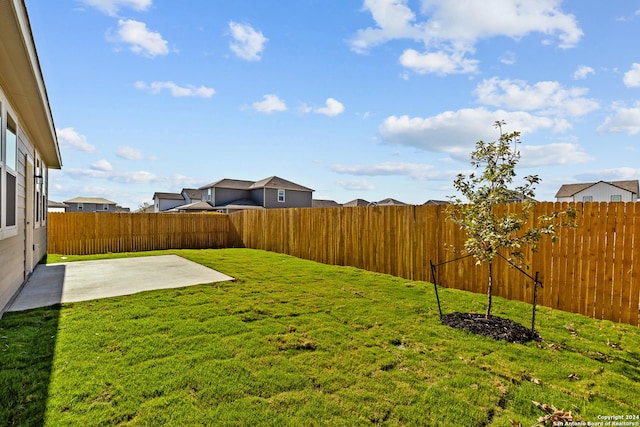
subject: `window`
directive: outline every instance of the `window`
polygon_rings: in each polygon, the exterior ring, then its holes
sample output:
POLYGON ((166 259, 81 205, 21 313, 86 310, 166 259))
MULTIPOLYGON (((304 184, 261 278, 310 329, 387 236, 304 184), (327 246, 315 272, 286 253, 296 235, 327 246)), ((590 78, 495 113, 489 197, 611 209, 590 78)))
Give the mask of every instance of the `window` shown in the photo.
POLYGON ((6 177, 6 214, 5 221, 7 227, 16 226, 16 177, 10 173, 7 172, 6 177))
POLYGON ((48 191, 48 170, 41 161, 42 184, 42 202, 41 206, 42 212, 41 218, 43 223, 46 223, 48 211, 48 199, 47 195, 48 191))
POLYGON ((285 202, 285 190, 283 189, 279 190, 278 191, 277 195, 278 201, 279 202, 285 202))
POLYGON ((35 199, 35 222, 38 223, 39 223, 40 219, 40 194, 38 190, 36 190, 35 199))
POLYGON ((621 202, 622 200, 622 195, 611 195, 611 202, 621 202))
POLYGON ((77 209, 78 211, 82 211, 83 209, 83 203, 78 203, 77 205, 77 209))
POLYGON ((16 215, 17 178, 16 174, 17 166, 17 127, 15 121, 7 114, 7 125, 5 135, 5 155, 4 159, 5 169, 5 225, 8 227, 16 226, 16 215))
POLYGON ((207 190, 206 201, 212 201, 212 188, 208 188, 207 190))
POLYGON ((103 204, 103 209, 104 211, 108 211, 109 209, 109 205, 107 204, 103 204))
POLYGON ((7 128, 5 140, 6 150, 5 162, 8 169, 15 171, 17 170, 17 127, 11 116, 7 115, 7 128))
POLYGON ((593 197, 591 196, 583 196, 583 197, 582 201, 585 202, 591 202, 593 201, 593 197))

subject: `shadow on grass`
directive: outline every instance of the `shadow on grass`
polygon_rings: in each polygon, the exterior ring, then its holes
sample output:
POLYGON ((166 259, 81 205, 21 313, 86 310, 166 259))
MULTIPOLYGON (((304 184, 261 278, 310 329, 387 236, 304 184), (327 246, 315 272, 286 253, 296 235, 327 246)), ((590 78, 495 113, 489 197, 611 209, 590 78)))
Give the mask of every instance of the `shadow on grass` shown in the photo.
POLYGON ((61 305, 59 303, 47 307, 21 311, 5 312, 0 321, 0 426, 29 426, 44 425, 49 386, 51 379, 61 305))

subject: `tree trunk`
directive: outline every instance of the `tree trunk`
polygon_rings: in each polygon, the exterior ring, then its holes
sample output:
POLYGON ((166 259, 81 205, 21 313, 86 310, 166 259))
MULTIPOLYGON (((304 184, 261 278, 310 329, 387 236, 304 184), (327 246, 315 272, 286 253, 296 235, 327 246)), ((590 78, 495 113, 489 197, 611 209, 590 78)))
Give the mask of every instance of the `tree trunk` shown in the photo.
POLYGON ((490 318, 491 314, 490 314, 492 306, 492 286, 493 282, 492 271, 492 262, 491 260, 488 264, 488 290, 487 295, 488 299, 486 315, 486 319, 490 318))

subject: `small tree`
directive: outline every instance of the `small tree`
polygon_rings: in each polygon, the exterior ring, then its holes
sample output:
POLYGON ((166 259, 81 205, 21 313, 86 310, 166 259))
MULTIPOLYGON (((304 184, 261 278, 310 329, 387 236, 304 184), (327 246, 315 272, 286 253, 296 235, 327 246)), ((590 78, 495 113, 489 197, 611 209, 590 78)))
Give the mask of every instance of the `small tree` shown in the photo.
POLYGON ((528 246, 535 253, 539 241, 545 234, 555 240, 557 223, 553 220, 567 213, 571 218, 575 218, 575 211, 570 211, 538 217, 538 226, 524 230, 534 205, 535 187, 541 180, 536 174, 524 177, 522 185, 509 189, 516 175, 515 168, 521 155, 516 146, 520 143, 520 132, 503 133, 502 128, 506 123, 502 121, 496 121, 494 126, 500 130, 500 139, 489 143, 478 141, 475 149, 471 154, 470 164, 479 171, 479 176, 472 172, 468 177, 460 173, 454 181, 454 187, 468 200, 452 197, 453 204, 449 210, 449 219, 460 226, 467 234, 463 252, 474 257, 477 265, 487 262, 488 268, 487 306, 486 315, 487 319, 491 316, 493 279, 492 268, 494 259, 501 251, 507 254, 500 254, 515 265, 521 265, 524 256, 523 249, 528 246), (521 210, 517 213, 504 213, 498 214, 494 208, 515 199, 522 202, 521 210))

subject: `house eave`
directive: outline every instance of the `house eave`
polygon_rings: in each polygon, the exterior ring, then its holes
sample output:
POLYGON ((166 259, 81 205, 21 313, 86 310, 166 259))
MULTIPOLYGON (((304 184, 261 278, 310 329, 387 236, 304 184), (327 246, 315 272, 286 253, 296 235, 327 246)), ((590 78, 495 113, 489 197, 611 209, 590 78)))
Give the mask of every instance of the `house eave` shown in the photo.
POLYGON ((0 0, 0 57, 4 58, 0 63, 0 84, 16 114, 22 129, 30 136, 30 140, 38 150, 48 168, 60 169, 62 165, 60 150, 55 131, 55 127, 42 72, 40 66, 24 0, 0 0))

